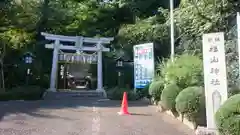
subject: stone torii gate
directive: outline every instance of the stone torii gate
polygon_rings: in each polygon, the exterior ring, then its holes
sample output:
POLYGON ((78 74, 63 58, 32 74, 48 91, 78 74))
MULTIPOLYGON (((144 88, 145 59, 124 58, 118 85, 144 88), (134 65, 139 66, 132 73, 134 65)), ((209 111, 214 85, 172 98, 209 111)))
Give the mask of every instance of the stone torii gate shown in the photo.
POLYGON ((103 85, 102 65, 102 52, 106 52, 110 51, 110 49, 103 46, 103 44, 109 44, 115 38, 93 38, 78 36, 67 36, 50 34, 42 32, 41 35, 45 37, 45 39, 54 41, 54 44, 46 44, 44 48, 53 49, 53 54, 52 65, 50 82, 50 86, 49 91, 56 92, 56 82, 58 62, 58 55, 60 50, 69 50, 84 51, 88 51, 97 52, 97 92, 105 92, 103 85), (61 40, 63 42, 74 42, 75 45, 71 46, 72 45, 66 45, 60 44, 61 40), (93 47, 84 46, 83 43, 92 43, 97 45, 93 47))

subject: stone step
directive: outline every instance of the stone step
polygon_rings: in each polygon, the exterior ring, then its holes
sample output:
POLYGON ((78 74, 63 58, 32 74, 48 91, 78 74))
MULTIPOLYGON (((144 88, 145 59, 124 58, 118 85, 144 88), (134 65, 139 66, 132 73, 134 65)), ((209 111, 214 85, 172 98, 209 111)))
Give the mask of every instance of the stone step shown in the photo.
POLYGON ((66 92, 46 92, 44 98, 45 99, 56 99, 71 98, 78 98, 85 97, 85 98, 87 97, 92 98, 90 97, 100 98, 104 98, 104 92, 88 91, 76 91, 78 92, 74 91, 72 92, 70 91, 66 92))

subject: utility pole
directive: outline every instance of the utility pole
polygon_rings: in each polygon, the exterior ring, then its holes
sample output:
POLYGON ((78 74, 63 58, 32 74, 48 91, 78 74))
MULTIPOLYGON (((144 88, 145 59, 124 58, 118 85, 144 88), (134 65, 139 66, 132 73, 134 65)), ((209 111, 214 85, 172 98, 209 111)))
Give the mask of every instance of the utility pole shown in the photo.
POLYGON ((170 0, 170 15, 171 29, 171 59, 173 63, 174 59, 174 53, 175 55, 174 50, 174 16, 173 12, 174 8, 174 0, 170 0))

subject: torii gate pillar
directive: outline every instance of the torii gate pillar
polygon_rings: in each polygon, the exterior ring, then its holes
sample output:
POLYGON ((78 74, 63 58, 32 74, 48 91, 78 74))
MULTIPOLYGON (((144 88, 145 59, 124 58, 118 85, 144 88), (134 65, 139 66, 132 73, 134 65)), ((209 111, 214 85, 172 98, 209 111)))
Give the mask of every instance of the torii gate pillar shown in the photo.
POLYGON ((50 81, 50 86, 49 91, 54 92, 56 92, 56 82, 57 78, 55 77, 57 77, 58 63, 58 55, 60 42, 59 40, 55 40, 53 53, 52 64, 51 72, 50 81))
POLYGON ((102 66, 102 46, 100 42, 98 42, 97 45, 98 50, 97 55, 98 55, 97 60, 97 91, 100 92, 104 92, 103 85, 103 78, 102 71, 103 73, 102 66))

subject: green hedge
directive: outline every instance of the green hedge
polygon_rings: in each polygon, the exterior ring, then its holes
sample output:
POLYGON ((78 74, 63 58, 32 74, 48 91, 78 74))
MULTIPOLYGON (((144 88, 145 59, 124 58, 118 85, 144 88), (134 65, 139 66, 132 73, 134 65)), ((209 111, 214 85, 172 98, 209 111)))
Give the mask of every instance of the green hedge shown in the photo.
POLYGON ((202 126, 206 124, 205 111, 205 100, 204 89, 201 87, 190 87, 186 88, 180 92, 175 101, 176 101, 176 109, 178 113, 183 115, 185 117, 192 122, 194 122, 196 126, 198 125, 202 125, 202 126))
POLYGON ((45 91, 45 90, 37 86, 18 86, 20 87, 16 87, 8 90, 4 92, 0 92, 0 101, 17 100, 37 100, 41 99, 45 91))
POLYGON ((164 82, 161 80, 157 80, 159 81, 154 81, 150 84, 149 89, 149 95, 153 98, 154 102, 157 102, 161 100, 161 97, 162 91, 164 88, 164 82))
POLYGON ((112 100, 122 100, 123 94, 125 92, 127 92, 128 98, 128 100, 135 100, 139 99, 139 96, 136 94, 135 94, 134 90, 127 88, 122 88, 116 87, 114 88, 108 89, 107 92, 107 97, 112 100))
POLYGON ((136 89, 136 94, 137 94, 139 98, 144 98, 145 97, 149 98, 149 88, 151 84, 150 82, 149 84, 148 84, 142 89, 136 89))
POLYGON ((175 110, 175 100, 179 93, 180 93, 181 89, 175 84, 170 84, 166 86, 163 90, 161 96, 161 103, 166 110, 176 111, 175 110))
POLYGON ((216 113, 215 115, 215 119, 218 130, 219 131, 220 135, 240 135, 240 93, 229 98, 219 109, 216 113))

